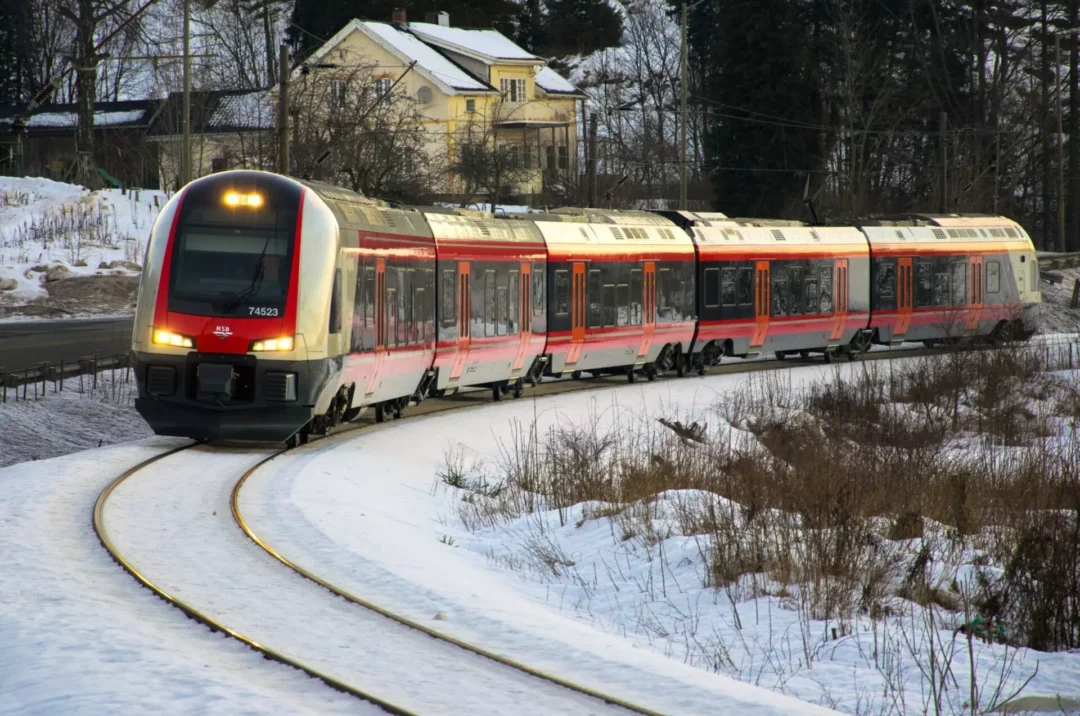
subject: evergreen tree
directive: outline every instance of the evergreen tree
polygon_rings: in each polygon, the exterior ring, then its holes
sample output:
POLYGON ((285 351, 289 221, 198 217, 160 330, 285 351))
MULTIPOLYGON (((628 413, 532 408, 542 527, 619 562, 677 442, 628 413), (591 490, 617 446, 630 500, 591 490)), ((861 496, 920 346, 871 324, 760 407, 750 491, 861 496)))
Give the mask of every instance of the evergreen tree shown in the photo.
POLYGON ((546 20, 541 9, 540 0, 525 0, 518 15, 516 28, 513 38, 520 46, 535 54, 544 53, 547 49, 547 36, 545 24, 546 20))
POLYGON ((546 0, 547 14, 545 31, 549 41, 545 54, 556 56, 591 53, 598 50, 619 45, 622 38, 622 16, 605 0, 546 0))
POLYGON ((296 0, 287 34, 289 42, 299 56, 307 56, 354 18, 390 23, 394 9, 405 8, 409 22, 424 21, 426 14, 443 11, 449 13, 452 25, 460 27, 494 28, 510 36, 514 35, 515 20, 521 9, 511 0, 296 0))
POLYGON ((34 91, 31 67, 34 61, 33 0, 0 0, 0 104, 18 104, 26 101, 33 95, 34 91))

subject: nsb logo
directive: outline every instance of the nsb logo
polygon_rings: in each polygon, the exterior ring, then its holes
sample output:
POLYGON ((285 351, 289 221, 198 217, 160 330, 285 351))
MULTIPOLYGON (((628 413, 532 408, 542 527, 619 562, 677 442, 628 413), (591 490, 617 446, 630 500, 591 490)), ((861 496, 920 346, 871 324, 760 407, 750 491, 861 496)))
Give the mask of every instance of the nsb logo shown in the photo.
POLYGON ((218 338, 223 339, 227 338, 232 336, 232 330, 227 326, 217 326, 213 332, 218 338))

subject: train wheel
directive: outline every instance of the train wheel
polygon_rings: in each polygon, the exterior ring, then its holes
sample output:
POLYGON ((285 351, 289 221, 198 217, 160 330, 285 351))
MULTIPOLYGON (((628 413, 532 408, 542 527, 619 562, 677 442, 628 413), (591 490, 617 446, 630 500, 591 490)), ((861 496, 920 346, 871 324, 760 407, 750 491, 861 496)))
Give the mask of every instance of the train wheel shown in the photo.
POLYGON ((674 361, 675 359, 676 375, 679 377, 685 377, 689 369, 689 361, 680 353, 675 356, 674 361))
POLYGON ((627 368, 627 375, 628 383, 635 383, 637 379, 637 375, 636 371, 633 367, 627 368))
POLYGON ((384 423, 386 416, 386 411, 384 403, 380 402, 375 404, 375 419, 376 423, 384 423))
POLYGON ((808 350, 801 350, 800 349, 799 354, 801 358, 806 359, 810 357, 810 351, 808 350))
POLYGON ((825 363, 831 363, 832 361, 833 355, 827 348, 823 353, 823 359, 825 363))
POLYGON ((401 398, 394 402, 392 407, 394 419, 401 419, 408 402, 408 398, 401 398))
POLYGON ((787 352, 782 350, 776 350, 775 353, 775 357, 779 360, 785 360, 787 356, 787 352))
POLYGON ((657 377, 657 369, 655 364, 647 364, 644 368, 644 372, 647 380, 650 382, 654 381, 657 377))
POLYGON ((494 401, 498 402, 502 400, 503 390, 502 384, 496 384, 492 386, 492 396, 494 401))
POLYGON ((515 399, 518 399, 522 397, 524 392, 524 382, 522 379, 518 379, 513 385, 511 389, 512 394, 515 399))
POLYGON ((571 378, 574 380, 580 380, 582 376, 582 372, 580 370, 576 370, 571 373, 571 378))

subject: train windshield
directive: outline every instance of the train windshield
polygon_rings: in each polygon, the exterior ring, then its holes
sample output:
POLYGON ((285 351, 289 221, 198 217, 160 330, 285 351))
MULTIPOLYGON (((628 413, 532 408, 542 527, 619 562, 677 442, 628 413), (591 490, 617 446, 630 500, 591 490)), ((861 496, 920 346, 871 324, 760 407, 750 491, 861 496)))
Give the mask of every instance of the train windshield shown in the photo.
POLYGON ((277 317, 283 315, 289 286, 296 222, 296 212, 266 211, 239 213, 216 207, 200 208, 194 207, 182 218, 175 240, 170 282, 170 310, 200 315, 255 317, 277 317))

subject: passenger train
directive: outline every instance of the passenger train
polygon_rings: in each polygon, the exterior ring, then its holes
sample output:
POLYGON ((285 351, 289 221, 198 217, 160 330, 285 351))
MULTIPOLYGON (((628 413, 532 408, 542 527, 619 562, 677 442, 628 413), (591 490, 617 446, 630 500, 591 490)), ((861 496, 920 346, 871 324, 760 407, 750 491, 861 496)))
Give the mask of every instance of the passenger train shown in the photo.
POLYGON ((624 374, 631 380, 706 370, 726 356, 814 354, 855 357, 875 344, 1026 337, 1034 331, 1040 297, 1035 249, 1021 226, 1006 218, 991 216, 910 216, 817 227, 790 221, 734 219, 718 213, 616 211, 572 208, 509 216, 435 207, 392 207, 342 188, 262 172, 233 170, 189 183, 163 208, 151 232, 132 337, 138 384, 137 409, 158 434, 210 439, 299 443, 371 408, 377 421, 399 416, 408 404, 468 387, 489 389, 496 401, 548 376, 624 374))

